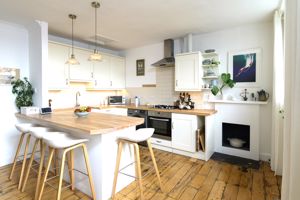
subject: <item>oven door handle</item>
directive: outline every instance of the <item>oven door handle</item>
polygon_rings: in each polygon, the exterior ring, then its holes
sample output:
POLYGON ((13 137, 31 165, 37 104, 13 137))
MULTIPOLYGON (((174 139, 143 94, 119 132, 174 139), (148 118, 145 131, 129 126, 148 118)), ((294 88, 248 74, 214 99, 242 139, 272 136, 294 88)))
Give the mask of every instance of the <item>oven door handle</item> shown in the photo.
POLYGON ((159 121, 169 122, 171 120, 167 119, 163 119, 157 118, 149 117, 149 119, 159 121))

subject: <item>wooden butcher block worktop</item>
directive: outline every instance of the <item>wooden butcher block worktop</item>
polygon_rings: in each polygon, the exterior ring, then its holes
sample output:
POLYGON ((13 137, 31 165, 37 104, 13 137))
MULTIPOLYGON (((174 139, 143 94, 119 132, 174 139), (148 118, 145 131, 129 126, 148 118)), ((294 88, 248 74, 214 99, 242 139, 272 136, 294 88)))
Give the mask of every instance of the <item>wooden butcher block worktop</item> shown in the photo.
POLYGON ((37 114, 29 115, 24 115, 16 112, 16 117, 35 122, 42 125, 47 126, 61 128, 78 132, 91 135, 103 134, 141 124, 144 122, 144 118, 139 118, 123 116, 105 114, 99 113, 95 113, 91 112, 88 116, 82 117, 78 117, 73 113, 73 109, 64 109, 60 110, 55 110, 52 114, 44 115, 37 114))
POLYGON ((183 110, 177 109, 159 109, 151 107, 152 106, 141 105, 137 107, 134 106, 136 105, 111 105, 111 106, 93 107, 96 108, 101 109, 117 107, 118 108, 138 109, 143 110, 148 110, 164 112, 169 112, 173 113, 186 114, 202 116, 207 116, 215 114, 217 111, 213 109, 197 109, 187 110, 181 109, 183 110))

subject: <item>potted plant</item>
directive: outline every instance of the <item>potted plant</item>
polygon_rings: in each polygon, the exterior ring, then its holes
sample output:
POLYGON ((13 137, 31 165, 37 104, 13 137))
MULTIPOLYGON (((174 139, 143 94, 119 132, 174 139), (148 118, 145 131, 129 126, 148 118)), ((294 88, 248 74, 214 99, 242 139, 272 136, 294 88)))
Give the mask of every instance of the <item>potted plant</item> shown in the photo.
POLYGON ((19 79, 15 81, 12 81, 12 93, 17 95, 16 96, 15 102, 18 109, 19 109, 24 106, 32 106, 33 104, 33 98, 34 90, 31 84, 25 76, 24 79, 24 80, 19 79))
POLYGON ((220 91, 221 96, 223 96, 222 88, 223 89, 225 87, 233 88, 235 84, 235 83, 231 78, 231 77, 230 73, 222 73, 221 76, 222 85, 220 86, 213 86, 211 90, 212 93, 215 97, 220 91))

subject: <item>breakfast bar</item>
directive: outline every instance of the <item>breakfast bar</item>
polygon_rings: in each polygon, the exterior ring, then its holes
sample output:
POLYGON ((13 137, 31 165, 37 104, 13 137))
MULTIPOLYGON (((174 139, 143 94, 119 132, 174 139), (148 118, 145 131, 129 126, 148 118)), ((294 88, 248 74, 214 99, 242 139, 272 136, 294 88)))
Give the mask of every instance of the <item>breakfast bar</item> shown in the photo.
MULTIPOLYGON (((135 126, 143 123, 145 119, 131 117, 114 115, 99 113, 89 113, 89 115, 84 117, 77 117, 71 109, 53 111, 53 114, 43 115, 37 114, 29 115, 25 115, 17 113, 16 116, 20 121, 25 121, 52 128, 56 130, 65 132, 80 138, 84 138, 89 139, 87 146, 90 159, 92 174, 94 181, 97 199, 106 200, 110 198, 112 189, 115 165, 116 164, 117 146, 116 140, 118 136, 129 134, 135 131, 135 126)), ((75 187, 85 193, 90 195, 90 191, 88 181, 83 175, 75 173, 75 187)), ((126 166, 135 160, 130 147, 125 145, 122 152, 122 158, 120 168, 126 166)), ((117 192, 135 180, 133 178, 120 174, 118 179, 117 192)), ((78 170, 85 171, 85 166, 82 162, 83 156, 81 151, 75 151, 75 165, 78 170)), ((134 166, 128 168, 126 172, 134 175, 135 171, 134 166)), ((65 180, 68 181, 68 176, 65 176, 65 180)))

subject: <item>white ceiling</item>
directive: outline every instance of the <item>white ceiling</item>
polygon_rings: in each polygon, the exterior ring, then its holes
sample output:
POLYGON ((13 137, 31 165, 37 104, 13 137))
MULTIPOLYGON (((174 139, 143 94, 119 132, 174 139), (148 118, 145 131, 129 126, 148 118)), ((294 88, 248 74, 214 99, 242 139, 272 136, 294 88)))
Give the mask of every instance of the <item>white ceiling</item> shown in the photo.
MULTIPOLYGON (((98 34, 115 41, 105 45, 108 47, 118 49, 126 49, 145 45, 160 42, 168 38, 176 38, 181 37, 189 33, 201 33, 214 31, 245 24, 268 21, 272 20, 273 11, 279 6, 281 0, 100 0, 101 7, 98 11, 98 34)), ((6 20, 17 23, 25 24, 33 19, 49 22, 49 33, 55 35, 70 38, 71 22, 67 15, 70 13, 75 14, 79 17, 75 22, 74 32, 76 40, 87 41, 94 35, 94 10, 89 4, 94 0, 6 0, 2 0, 0 7, 0 19, 6 20)))

